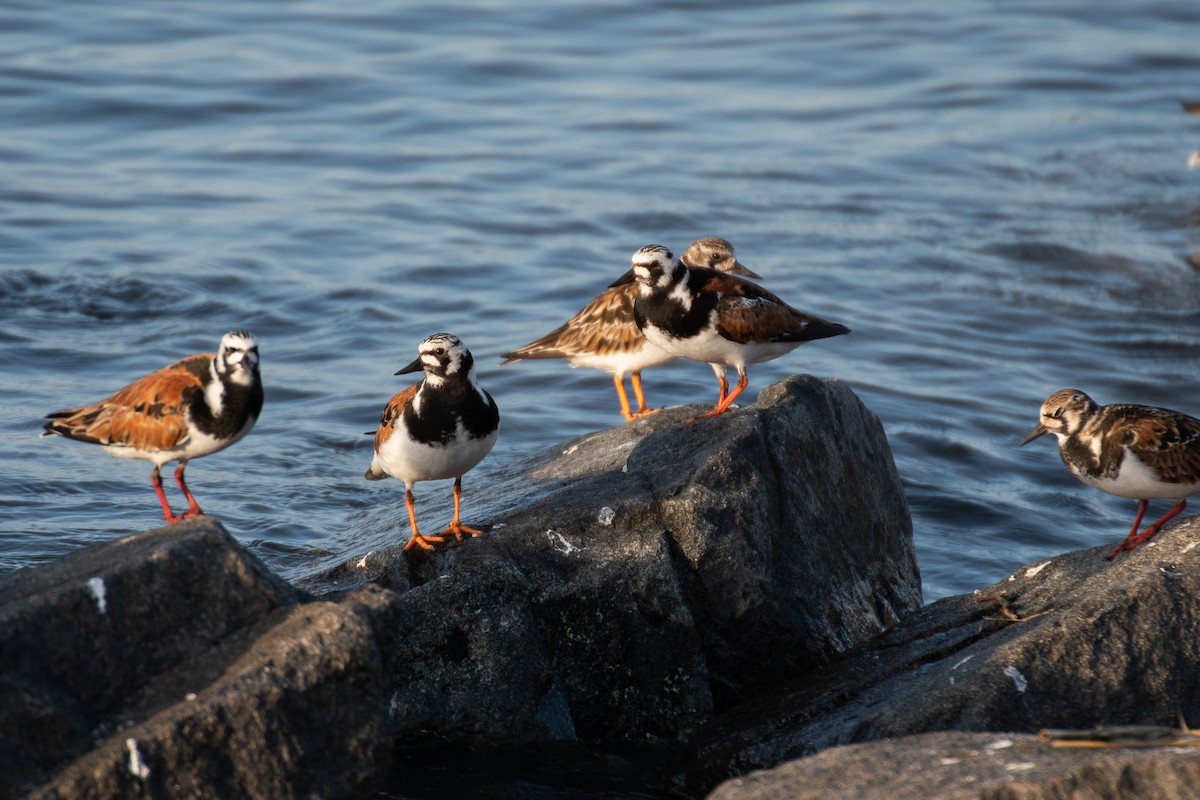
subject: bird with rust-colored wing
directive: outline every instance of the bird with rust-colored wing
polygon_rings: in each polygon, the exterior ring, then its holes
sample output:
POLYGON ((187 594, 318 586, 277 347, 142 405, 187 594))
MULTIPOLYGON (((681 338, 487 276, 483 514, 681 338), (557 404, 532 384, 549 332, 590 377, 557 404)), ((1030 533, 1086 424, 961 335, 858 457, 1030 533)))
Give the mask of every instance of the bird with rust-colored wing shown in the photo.
POLYGON ((48 414, 43 436, 58 436, 99 445, 114 456, 147 460, 154 464, 151 481, 168 524, 204 514, 183 479, 186 465, 192 459, 218 452, 243 438, 253 428, 263 405, 263 390, 259 372, 259 350, 254 335, 238 329, 223 335, 217 353, 193 355, 145 376, 97 403, 48 414), (159 470, 169 461, 179 461, 174 477, 189 505, 180 515, 173 511, 165 495, 159 470))
POLYGON ((709 363, 719 382, 718 402, 711 411, 695 419, 712 417, 724 413, 748 385, 747 365, 778 358, 806 342, 850 333, 846 326, 801 312, 757 284, 739 277, 703 267, 689 267, 661 245, 647 245, 633 254, 631 270, 615 282, 614 286, 637 282, 634 320, 648 341, 673 355, 709 363), (726 377, 727 366, 737 369, 739 380, 731 392, 726 377))
MULTIPOLYGON (((611 373, 620 405, 621 414, 628 421, 653 412, 646 403, 641 380, 641 370, 673 360, 673 355, 649 343, 638 328, 632 313, 637 291, 635 283, 609 287, 563 324, 536 340, 504 355, 502 365, 525 359, 564 358, 574 367, 583 365, 611 373), (631 407, 624 385, 625 375, 629 375, 637 404, 636 411, 631 407)), ((760 277, 737 261, 733 246, 726 240, 715 237, 704 237, 692 243, 682 257, 685 263, 754 278, 760 277)))
POLYGON ((1039 423, 1022 442, 1022 446, 1046 434, 1056 435, 1061 459, 1073 475, 1087 485, 1118 496, 1138 500, 1137 514, 1126 539, 1106 557, 1110 560, 1120 553, 1130 551, 1149 540, 1170 520, 1185 509, 1188 496, 1200 491, 1200 421, 1188 415, 1162 408, 1131 404, 1099 405, 1084 392, 1074 389, 1063 389, 1052 394, 1041 406, 1039 423), (1176 499, 1175 505, 1164 515, 1143 531, 1138 531, 1150 499, 1176 499))
POLYGON ((440 332, 419 343, 417 359, 398 371, 397 375, 424 371, 423 382, 395 394, 386 405, 376 432, 374 458, 363 476, 368 480, 381 480, 391 476, 405 483, 405 499, 412 536, 403 550, 418 546, 427 551, 450 534, 460 541, 464 535, 479 536, 483 531, 463 525, 460 520, 461 485, 462 475, 476 466, 491 450, 497 439, 500 419, 497 406, 490 394, 477 383, 472 355, 456 336, 440 332), (415 482, 453 478, 454 517, 448 527, 437 535, 421 535, 417 525, 412 487, 415 482))

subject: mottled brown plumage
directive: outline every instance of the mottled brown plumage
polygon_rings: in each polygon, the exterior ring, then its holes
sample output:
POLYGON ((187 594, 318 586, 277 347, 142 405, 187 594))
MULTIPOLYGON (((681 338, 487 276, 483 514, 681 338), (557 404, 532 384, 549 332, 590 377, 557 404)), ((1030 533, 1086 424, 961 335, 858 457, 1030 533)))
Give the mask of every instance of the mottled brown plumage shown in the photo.
POLYGON ((200 375, 212 361, 214 354, 206 353, 191 356, 143 377, 97 403, 48 415, 53 421, 53 432, 76 440, 105 445, 115 445, 145 450, 167 451, 177 446, 189 433, 182 412, 194 393, 204 391, 200 375))
POLYGON ((1074 389, 1063 389, 1052 394, 1042 405, 1039 423, 1021 445, 1047 434, 1054 434, 1058 440, 1060 456, 1070 471, 1085 484, 1109 493, 1139 501, 1137 516, 1126 540, 1108 558, 1133 549, 1153 537, 1163 525, 1186 507, 1186 498, 1200 490, 1200 421, 1188 415, 1162 408, 1131 404, 1098 405, 1084 392, 1074 389), (1142 532, 1138 531, 1150 499, 1175 499, 1177 504, 1166 514, 1142 532))

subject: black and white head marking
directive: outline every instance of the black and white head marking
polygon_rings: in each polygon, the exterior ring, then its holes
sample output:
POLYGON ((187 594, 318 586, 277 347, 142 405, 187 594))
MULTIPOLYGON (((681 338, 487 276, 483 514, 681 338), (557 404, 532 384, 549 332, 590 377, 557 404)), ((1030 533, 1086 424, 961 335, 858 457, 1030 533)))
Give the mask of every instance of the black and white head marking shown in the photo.
POLYGON ((213 380, 207 382, 205 393, 206 400, 213 416, 220 416, 224 403, 224 383, 241 387, 251 387, 259 381, 259 353, 257 340, 254 335, 242 328, 224 334, 214 357, 211 368, 213 380))
POLYGON ((631 266, 635 279, 639 282, 642 293, 665 289, 671 285, 678 263, 671 251, 662 245, 648 245, 641 248, 632 255, 631 266))
POLYGON ((404 374, 422 370, 430 386, 440 386, 446 379, 463 378, 474 383, 474 361, 470 352, 455 335, 447 333, 437 333, 423 340, 418 347, 418 358, 395 374, 404 374))
POLYGON ((229 381, 243 385, 248 385, 253 382, 253 376, 258 372, 259 358, 258 344, 254 335, 244 329, 227 332, 222 338, 214 362, 214 368, 217 374, 226 376, 229 381))

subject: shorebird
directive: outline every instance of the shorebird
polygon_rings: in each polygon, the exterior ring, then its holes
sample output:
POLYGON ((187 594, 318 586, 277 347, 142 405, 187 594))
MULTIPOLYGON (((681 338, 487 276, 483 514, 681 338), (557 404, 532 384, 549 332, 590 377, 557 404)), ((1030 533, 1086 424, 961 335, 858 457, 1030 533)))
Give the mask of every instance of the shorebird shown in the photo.
POLYGON ((385 407, 375 437, 374 458, 363 476, 368 480, 381 480, 391 476, 405 483, 405 500, 411 528, 411 537, 404 550, 417 546, 428 551, 451 534, 459 541, 465 535, 478 536, 483 531, 463 525, 460 520, 461 476, 477 465, 491 450, 497 439, 500 419, 497 406, 490 394, 481 388, 476 378, 473 356, 457 337, 447 333, 437 333, 420 342, 417 359, 395 373, 399 375, 424 371, 423 381, 394 395, 385 407), (454 517, 448 527, 438 535, 426 536, 419 533, 412 487, 415 482, 453 478, 454 517))
POLYGON ((694 419, 708 418, 724 413, 748 385, 747 365, 774 359, 809 341, 850 333, 847 327, 796 310, 775 295, 752 282, 711 269, 687 266, 662 245, 648 245, 633 253, 631 270, 612 284, 616 287, 636 280, 638 292, 634 308, 634 320, 648 341, 673 355, 709 363, 719 382, 719 398, 713 410, 694 419), (727 367, 736 368, 740 379, 731 392, 725 375, 727 367))
POLYGON ((190 356, 143 377, 99 402, 48 414, 42 436, 58 436, 99 445, 114 456, 146 460, 155 464, 150 478, 168 524, 204 514, 184 481, 184 469, 190 460, 217 452, 242 439, 254 426, 263 404, 263 390, 259 372, 259 353, 256 338, 245 330, 234 330, 222 336, 217 352, 190 356), (162 466, 171 461, 179 461, 174 477, 189 505, 181 514, 174 513, 165 495, 160 472, 162 466))
POLYGON ((1181 413, 1161 408, 1131 404, 1099 405, 1083 392, 1075 389, 1063 389, 1052 394, 1041 406, 1039 423, 1022 442, 1022 446, 1046 434, 1056 435, 1061 459, 1073 475, 1087 485, 1115 495, 1138 500, 1137 514, 1126 539, 1106 557, 1111 560, 1120 553, 1130 551, 1152 538, 1164 524, 1184 510, 1188 496, 1200 491, 1200 420, 1181 413), (1164 515, 1140 533, 1139 528, 1150 499, 1173 499, 1177 503, 1164 515))
MULTIPOLYGON (((673 360, 674 356, 647 341, 634 321, 633 307, 637 292, 636 283, 610 287, 592 300, 562 325, 534 341, 504 355, 502 365, 525 359, 564 358, 574 367, 583 365, 611 373, 622 415, 628 421, 656 411, 647 407, 641 380, 641 370, 673 360), (624 385, 625 375, 629 374, 637 405, 636 411, 632 409, 624 385)), ((692 243, 682 257, 685 263, 755 278, 760 277, 737 261, 733 246, 726 240, 715 237, 704 237, 692 243)))

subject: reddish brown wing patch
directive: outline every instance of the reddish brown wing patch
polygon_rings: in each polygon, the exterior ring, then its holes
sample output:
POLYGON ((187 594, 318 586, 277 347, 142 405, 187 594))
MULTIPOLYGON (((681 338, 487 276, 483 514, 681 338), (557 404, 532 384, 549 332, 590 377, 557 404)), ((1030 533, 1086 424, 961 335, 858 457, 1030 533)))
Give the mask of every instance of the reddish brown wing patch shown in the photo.
POLYGON ((772 302, 761 299, 740 297, 724 297, 718 304, 719 321, 718 332, 726 338, 739 343, 759 343, 775 341, 806 341, 805 331, 809 324, 820 321, 779 302, 772 302))
POLYGON ((55 426, 55 430, 69 437, 98 443, 126 446, 148 451, 173 449, 189 435, 183 409, 192 393, 203 389, 196 367, 211 361, 212 354, 203 354, 188 358, 143 377, 96 404, 71 410, 55 426))
POLYGON ((717 270, 705 268, 694 268, 689 271, 699 278, 699 290, 705 292, 714 292, 726 297, 738 297, 754 300, 760 300, 785 306, 787 305, 781 298, 757 284, 737 276, 717 270))
POLYGON ((382 413, 380 423, 375 434, 374 445, 377 451, 391 436, 394 431, 395 420, 402 415, 405 407, 417 393, 420 384, 416 384, 394 395, 386 405, 382 413))

